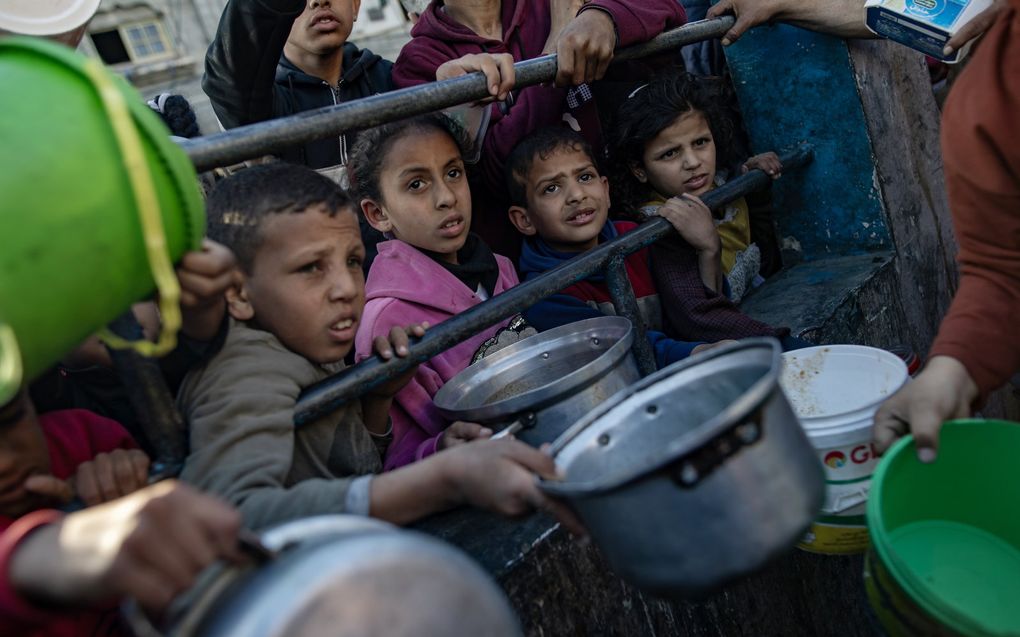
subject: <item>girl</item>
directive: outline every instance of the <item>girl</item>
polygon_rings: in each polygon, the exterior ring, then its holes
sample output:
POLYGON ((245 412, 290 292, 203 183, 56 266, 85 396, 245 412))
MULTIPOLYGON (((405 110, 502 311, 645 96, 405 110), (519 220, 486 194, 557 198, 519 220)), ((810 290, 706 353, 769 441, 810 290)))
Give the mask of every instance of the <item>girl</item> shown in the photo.
MULTIPOLYGON (((696 77, 688 74, 669 74, 635 90, 620 107, 610 141, 610 152, 614 165, 614 196, 629 210, 639 210, 645 215, 652 214, 666 199, 686 194, 700 196, 727 180, 727 167, 735 164, 735 128, 720 80, 696 77)), ((717 213, 714 222, 722 243, 721 259, 732 301, 737 302, 752 284, 760 283, 761 252, 752 241, 752 221, 747 202, 742 197, 717 213)), ((741 165, 742 173, 754 168, 760 168, 773 178, 779 178, 782 167, 775 153, 770 152, 752 157, 741 165)))
MULTIPOLYGON (((351 186, 368 223, 391 239, 381 243, 366 283, 366 304, 355 343, 357 360, 371 356, 373 339, 409 322, 437 324, 519 283, 513 264, 507 258, 494 254, 470 229, 472 214, 471 197, 462 157, 464 133, 443 115, 432 114, 380 126, 360 135, 350 162, 351 186)), ((387 451, 384 465, 387 470, 418 460, 452 444, 491 435, 491 431, 470 423, 447 424, 431 400, 442 385, 495 345, 516 341, 526 326, 518 319, 500 322, 421 365, 413 379, 396 395, 390 412, 394 438, 387 451)))

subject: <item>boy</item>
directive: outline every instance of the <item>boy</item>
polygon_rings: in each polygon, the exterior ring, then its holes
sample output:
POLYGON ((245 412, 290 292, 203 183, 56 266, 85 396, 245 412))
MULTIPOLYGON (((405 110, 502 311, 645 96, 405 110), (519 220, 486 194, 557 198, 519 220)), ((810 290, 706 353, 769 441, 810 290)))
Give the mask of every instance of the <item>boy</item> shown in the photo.
MULTIPOLYGON (((302 389, 339 371, 352 345, 364 307, 363 247, 352 202, 332 181, 306 168, 282 163, 248 168, 220 183, 209 199, 210 235, 236 252, 241 282, 225 294, 231 322, 224 347, 212 360, 185 378, 178 404, 190 424, 192 450, 181 477, 238 505, 247 524, 257 527, 304 516, 329 513, 350 513, 375 516, 398 524, 410 522, 437 511, 466 502, 516 516, 537 505, 563 512, 562 506, 545 499, 535 484, 534 473, 553 478, 556 469, 550 457, 515 440, 485 440, 457 445, 413 465, 375 476, 382 469, 381 456, 391 434, 388 413, 394 394, 408 381, 415 369, 336 412, 295 430, 293 420, 294 405, 302 389)), ((408 334, 423 335, 423 326, 411 326, 375 340, 374 348, 382 358, 407 355, 408 334)))
POLYGON ((591 87, 587 84, 603 78, 616 49, 647 41, 665 30, 682 25, 686 20, 684 10, 677 0, 644 0, 640 2, 613 0, 446 0, 431 3, 412 30, 412 40, 405 45, 393 66, 393 79, 397 89, 433 81, 444 62, 477 53, 510 54, 515 63, 553 53, 557 54, 556 86, 534 86, 513 91, 508 100, 500 104, 486 104, 481 126, 472 131, 480 150, 477 175, 472 174, 472 189, 476 214, 474 229, 495 252, 515 259, 520 249, 519 240, 502 215, 508 204, 504 175, 505 162, 512 148, 531 131, 566 120, 597 148, 601 147, 603 126, 591 87))
MULTIPOLYGON (((208 96, 221 123, 230 128, 348 101, 392 90, 391 63, 368 50, 361 50, 348 40, 360 7, 360 0, 230 0, 224 9, 217 32, 207 54, 203 89, 208 96)), ((313 141, 283 152, 281 158, 317 169, 329 169, 346 164, 347 140, 345 134, 313 141)))
MULTIPOLYGON (((509 211, 510 221, 526 238, 519 266, 526 281, 572 258, 637 227, 633 222, 612 222, 607 219, 610 202, 608 179, 599 174, 591 148, 580 134, 564 127, 551 127, 539 131, 526 138, 511 154, 507 166, 507 182, 513 203, 509 211)), ((715 346, 709 343, 674 340, 662 332, 662 310, 649 268, 647 248, 629 255, 625 263, 659 368, 715 346)), ((527 321, 541 331, 572 322, 615 312, 603 275, 596 274, 534 305, 524 314, 527 321)), ((671 200, 658 212, 683 233, 700 235, 691 238, 693 244, 704 245, 718 264, 720 249, 718 236, 710 222, 705 228, 693 227, 689 220, 696 217, 710 218, 701 201, 691 197, 671 200)))
POLYGON ((47 626, 55 634, 95 634, 95 629, 109 622, 102 612, 83 612, 56 618, 53 610, 35 606, 30 600, 22 599, 7 583, 9 561, 20 541, 32 530, 54 521, 60 515, 51 508, 65 504, 76 495, 89 505, 110 501, 138 490, 147 484, 148 457, 137 449, 127 432, 115 422, 84 410, 65 410, 37 416, 26 391, 22 391, 0 408, 0 533, 0 625, 19 634, 28 634, 31 629, 47 626))

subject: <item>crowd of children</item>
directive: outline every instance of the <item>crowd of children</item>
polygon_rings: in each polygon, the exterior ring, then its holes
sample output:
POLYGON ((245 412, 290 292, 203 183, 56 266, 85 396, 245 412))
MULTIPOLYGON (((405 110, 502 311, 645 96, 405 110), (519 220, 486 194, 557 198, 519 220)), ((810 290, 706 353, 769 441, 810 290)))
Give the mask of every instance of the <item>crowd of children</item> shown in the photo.
MULTIPOLYGON (((369 515, 403 525, 464 503, 514 517, 541 508, 582 533, 569 509, 539 491, 535 478, 558 478, 550 455, 475 423, 447 421, 432 402, 440 388, 473 362, 535 332, 615 311, 603 276, 593 275, 482 331, 336 411, 297 428, 293 420, 301 390, 340 371, 354 359, 408 357, 410 341, 436 325, 525 281, 636 228, 647 216, 663 216, 677 232, 626 259, 626 268, 659 367, 735 339, 769 334, 790 350, 806 343, 742 313, 737 303, 780 266, 769 206, 742 199, 713 212, 699 198, 738 173, 759 168, 775 179, 783 168, 774 152, 742 157, 738 125, 718 81, 666 68, 600 100, 599 86, 615 48, 642 41, 685 21, 684 9, 675 0, 619 1, 436 0, 418 12, 412 39, 393 64, 347 41, 359 7, 358 0, 229 0, 206 62, 205 88, 223 124, 232 127, 478 70, 491 81, 491 98, 453 116, 433 113, 299 146, 274 163, 246 168, 219 182, 207 199, 209 239, 202 250, 185 256, 178 270, 184 309, 183 340, 164 370, 190 431, 190 451, 180 478, 230 506, 172 484, 156 494, 147 486, 149 459, 129 433, 139 430, 101 348, 90 342, 0 407, 0 612, 3 624, 24 632, 45 625, 51 634, 90 634, 113 621, 106 611, 56 615, 49 603, 65 603, 69 594, 44 593, 27 561, 45 559, 43 527, 97 518, 59 517, 51 508, 77 498, 89 505, 121 500, 122 542, 109 554, 146 562, 155 582, 124 584, 112 557, 91 572, 108 584, 90 603, 128 592, 158 611, 215 558, 234 559, 239 525, 257 528, 323 512, 369 515), (180 560, 138 556, 137 535, 184 510, 176 519, 180 560), (552 52, 559 54, 556 84, 513 89, 513 62, 552 52), (139 492, 165 504, 146 509, 139 492)), ((159 96, 150 104, 191 135, 198 129, 173 97, 159 96)), ((143 305, 134 310, 144 324, 158 331, 158 315, 143 305)))

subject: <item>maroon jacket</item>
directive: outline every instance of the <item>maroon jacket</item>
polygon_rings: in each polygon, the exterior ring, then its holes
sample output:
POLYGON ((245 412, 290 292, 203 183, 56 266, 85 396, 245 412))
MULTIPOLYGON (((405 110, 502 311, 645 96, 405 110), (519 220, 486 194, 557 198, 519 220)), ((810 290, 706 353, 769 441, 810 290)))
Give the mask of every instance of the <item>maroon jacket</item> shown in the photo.
POLYGON ((983 397, 1003 384, 1020 369, 1020 201, 1020 0, 1011 0, 1008 8, 987 32, 967 66, 954 85, 945 106, 941 131, 946 180, 953 222, 959 244, 960 286, 929 355, 947 355, 962 362, 976 383, 983 397))
MULTIPOLYGON (((566 103, 567 89, 551 87, 533 86, 514 93, 514 105, 506 115, 497 104, 492 106, 491 117, 483 143, 477 183, 485 188, 474 187, 475 217, 473 227, 497 253, 516 255, 517 250, 504 244, 507 237, 520 238, 509 222, 506 212, 509 203, 505 194, 504 162, 515 145, 530 132, 561 121, 567 111, 578 121, 582 133, 596 149, 602 146, 597 110, 592 100, 570 110, 566 103)), ((442 9, 442 0, 438 0, 430 5, 411 32, 413 38, 402 50, 394 65, 392 73, 394 84, 399 88, 434 81, 436 69, 445 62, 472 53, 510 53, 517 62, 541 56, 551 28, 549 0, 502 0, 503 40, 494 40, 480 36, 451 18, 442 9)), ((618 34, 618 48, 648 40, 667 29, 682 25, 686 20, 683 8, 677 0, 590 0, 580 11, 603 10, 613 18, 618 34)))

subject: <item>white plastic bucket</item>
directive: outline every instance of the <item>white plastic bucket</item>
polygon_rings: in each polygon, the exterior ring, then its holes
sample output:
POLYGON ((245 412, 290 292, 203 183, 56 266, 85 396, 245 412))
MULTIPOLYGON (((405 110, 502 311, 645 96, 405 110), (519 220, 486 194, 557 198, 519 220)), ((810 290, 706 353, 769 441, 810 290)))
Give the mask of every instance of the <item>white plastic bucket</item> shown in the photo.
POLYGON ((881 403, 903 385, 908 377, 907 366, 898 356, 881 349, 855 345, 830 345, 791 351, 783 355, 784 367, 780 382, 817 453, 826 473, 826 497, 821 514, 799 546, 805 550, 821 553, 840 554, 863 552, 869 545, 864 513, 872 473, 878 461, 870 441, 873 417, 881 403))

